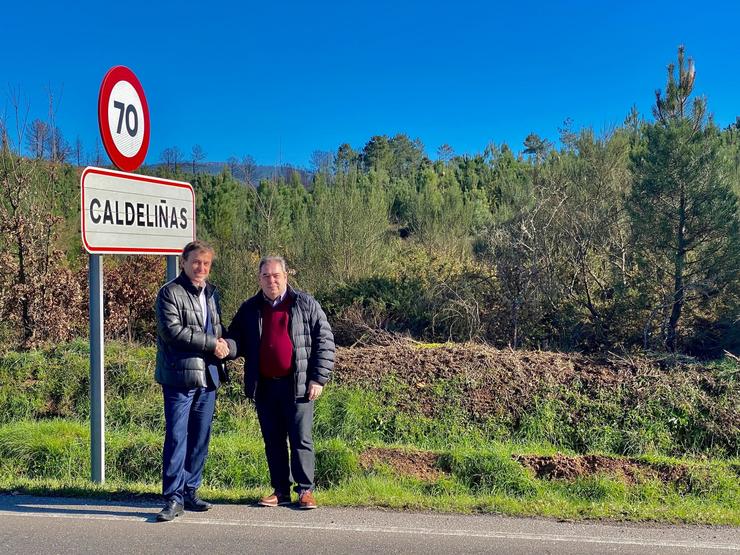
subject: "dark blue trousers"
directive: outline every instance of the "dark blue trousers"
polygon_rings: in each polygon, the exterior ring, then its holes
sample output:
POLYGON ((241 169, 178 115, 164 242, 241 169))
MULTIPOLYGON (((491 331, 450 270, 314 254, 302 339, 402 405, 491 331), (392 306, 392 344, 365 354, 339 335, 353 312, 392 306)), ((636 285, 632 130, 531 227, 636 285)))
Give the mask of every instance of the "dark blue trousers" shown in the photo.
POLYGON ((273 489, 284 496, 290 493, 291 484, 295 482, 295 490, 299 493, 314 490, 314 479, 315 457, 312 436, 312 430, 314 402, 295 398, 295 389, 293 375, 278 380, 260 379, 257 388, 255 400, 257 413, 264 441, 267 461, 273 489), (290 456, 287 448, 290 444, 290 456))
POLYGON ((163 385, 164 407, 166 426, 163 450, 162 480, 163 484, 162 492, 165 499, 183 503, 184 495, 197 489, 201 483, 203 470, 207 454, 216 399, 215 387, 187 389, 163 385))

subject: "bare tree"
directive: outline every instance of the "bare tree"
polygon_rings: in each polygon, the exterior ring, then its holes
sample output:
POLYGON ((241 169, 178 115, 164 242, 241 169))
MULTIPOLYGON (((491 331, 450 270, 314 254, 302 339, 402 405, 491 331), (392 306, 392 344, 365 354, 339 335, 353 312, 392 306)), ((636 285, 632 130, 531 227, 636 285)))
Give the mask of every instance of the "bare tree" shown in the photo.
POLYGON ((172 169, 173 159, 173 155, 172 148, 168 147, 163 150, 160 155, 160 161, 166 165, 168 170, 172 169))
POLYGON ((192 160, 192 173, 195 174, 197 165, 202 161, 205 160, 207 155, 200 144, 195 144, 192 148, 191 152, 192 160))
POLYGON ((97 166, 101 166, 103 162, 103 155, 99 138, 96 136, 96 141, 95 152, 92 158, 93 165, 97 166))
POLYGON ((6 124, 3 117, 0 121, 0 151, 5 152, 9 150, 10 146, 10 142, 6 124))
POLYGON ((182 162, 183 158, 182 152, 180 150, 176 145, 171 148, 172 162, 174 167, 174 171, 177 172, 178 170, 178 163, 182 162))
MULTIPOLYGON (((18 154, 20 154, 22 145, 26 134, 30 104, 27 99, 23 99, 20 91, 9 86, 9 97, 13 108, 15 124, 15 145, 17 145, 18 154)), ((9 144, 12 149, 13 140, 9 140, 9 144)), ((6 130, 8 129, 6 119, 6 130)))
MULTIPOLYGON (((5 270, 0 275, 0 321, 16 332, 21 348, 30 348, 45 340, 51 341, 69 339, 75 324, 81 321, 82 303, 80 282, 64 263, 65 257, 55 247, 60 219, 56 214, 58 197, 54 194, 59 182, 59 165, 47 164, 20 155, 23 134, 19 132, 17 145, 8 140, 8 147, 0 153, 0 236, 2 240, 0 263, 5 270)), ((18 97, 12 97, 17 120, 19 116, 18 97)), ((20 130, 24 125, 17 121, 17 126, 20 130)))
POLYGON ((64 149, 65 143, 61 137, 61 133, 56 126, 56 115, 60 104, 63 88, 60 91, 59 98, 55 103, 54 94, 50 83, 47 87, 48 99, 49 143, 49 152, 51 161, 64 161, 68 152, 64 153, 60 153, 59 148, 64 149))
POLYGON ((168 170, 173 170, 171 171, 177 172, 178 168, 178 164, 183 160, 182 151, 176 146, 166 148, 161 152, 160 157, 161 161, 166 164, 168 170))
POLYGON ((42 159, 47 151, 49 143, 49 127, 43 120, 35 119, 31 124, 27 140, 27 146, 30 156, 37 159, 42 159))
POLYGON ((316 150, 311 154, 310 161, 311 167, 314 172, 329 174, 334 158, 333 152, 329 151, 316 150))
POLYGON ((51 151, 51 160, 55 162, 66 162, 72 153, 72 148, 64 137, 60 129, 57 128, 53 133, 51 142, 52 146, 51 151))
POLYGON ((252 186, 256 186, 256 172, 257 166, 254 159, 251 155, 245 155, 242 159, 241 164, 241 168, 244 174, 244 179, 247 184, 252 186))
POLYGON ((74 150, 75 160, 78 167, 82 165, 83 155, 83 145, 80 137, 78 135, 75 142, 74 150))

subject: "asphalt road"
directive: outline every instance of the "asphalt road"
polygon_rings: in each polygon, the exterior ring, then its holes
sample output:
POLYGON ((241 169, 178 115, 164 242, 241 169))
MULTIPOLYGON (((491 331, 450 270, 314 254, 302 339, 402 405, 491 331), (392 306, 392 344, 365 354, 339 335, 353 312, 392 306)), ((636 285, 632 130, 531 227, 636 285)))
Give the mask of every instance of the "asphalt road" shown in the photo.
POLYGON ((160 507, 156 503, 102 501, 17 495, 0 495, 0 554, 29 553, 104 553, 108 555, 135 553, 283 553, 294 552, 317 553, 523 553, 556 553, 560 554, 611 553, 665 554, 702 553, 740 553, 740 529, 727 527, 683 526, 557 522, 552 520, 499 517, 491 515, 447 515, 424 513, 408 513, 362 509, 319 508, 313 511, 301 511, 288 507, 266 508, 241 505, 218 505, 207 513, 188 513, 170 523, 158 523, 153 519, 160 507))

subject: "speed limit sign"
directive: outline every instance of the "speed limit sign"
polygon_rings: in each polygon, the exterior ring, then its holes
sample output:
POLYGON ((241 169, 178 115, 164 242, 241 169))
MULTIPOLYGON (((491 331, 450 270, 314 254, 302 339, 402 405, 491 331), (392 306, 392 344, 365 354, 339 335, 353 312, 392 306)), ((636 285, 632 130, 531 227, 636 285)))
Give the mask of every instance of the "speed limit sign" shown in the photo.
POLYGON ((148 107, 142 86, 132 71, 124 66, 117 66, 110 69, 104 78, 100 90, 98 108, 99 124, 102 138, 105 149, 114 164, 123 171, 133 171, 141 165, 145 158, 149 144, 150 126, 148 107))

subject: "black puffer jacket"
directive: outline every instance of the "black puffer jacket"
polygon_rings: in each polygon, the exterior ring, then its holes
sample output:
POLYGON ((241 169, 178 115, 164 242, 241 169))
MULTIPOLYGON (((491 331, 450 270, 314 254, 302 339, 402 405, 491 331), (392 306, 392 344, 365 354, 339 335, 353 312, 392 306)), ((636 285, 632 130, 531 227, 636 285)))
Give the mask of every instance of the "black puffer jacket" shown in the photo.
POLYGON ((213 285, 206 283, 206 301, 215 335, 207 334, 199 299, 200 290, 196 288, 185 274, 181 273, 176 279, 164 285, 158 293, 155 307, 157 326, 157 353, 155 378, 158 383, 165 385, 194 388, 206 386, 206 364, 217 364, 223 382, 226 378, 224 364, 213 355, 218 338, 223 336, 220 304, 218 294, 213 285))
MULTIPOLYGON (((325 386, 328 381, 334 365, 335 355, 334 338, 325 314, 318 303, 311 295, 288 287, 287 293, 293 300, 289 317, 289 332, 293 346, 295 391, 296 398, 306 397, 308 381, 313 381, 325 386)), ((240 306, 226 334, 232 352, 236 346, 237 356, 244 356, 244 387, 246 396, 254 400, 259 374, 259 356, 262 327, 261 309, 265 299, 261 291, 240 306)))

